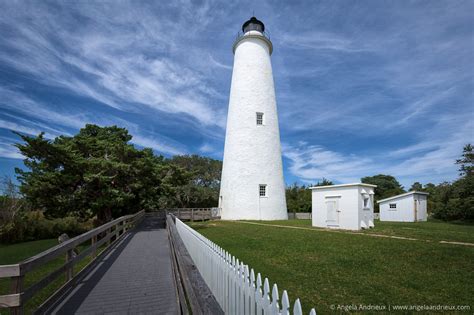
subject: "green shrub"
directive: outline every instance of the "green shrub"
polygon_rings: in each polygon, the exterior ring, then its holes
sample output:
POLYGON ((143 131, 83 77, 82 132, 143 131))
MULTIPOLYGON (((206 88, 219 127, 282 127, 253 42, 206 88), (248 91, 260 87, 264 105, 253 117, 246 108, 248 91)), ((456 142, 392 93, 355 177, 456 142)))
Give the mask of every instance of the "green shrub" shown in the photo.
POLYGON ((474 221, 474 197, 468 197, 464 198, 454 198, 448 199, 446 203, 438 202, 435 206, 433 213, 433 217, 439 219, 447 221, 474 221))
POLYGON ((36 240, 51 238, 55 238, 64 233, 71 237, 84 233, 92 228, 92 221, 81 222, 75 217, 68 217, 53 219, 46 219, 41 211, 31 211, 16 215, 12 221, 0 226, 0 243, 13 243, 36 240))

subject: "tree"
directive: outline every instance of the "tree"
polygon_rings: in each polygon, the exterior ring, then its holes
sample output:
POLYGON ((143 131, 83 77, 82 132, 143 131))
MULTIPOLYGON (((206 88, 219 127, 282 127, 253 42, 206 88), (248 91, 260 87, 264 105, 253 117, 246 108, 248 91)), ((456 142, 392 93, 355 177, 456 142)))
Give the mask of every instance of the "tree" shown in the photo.
POLYGON ((323 177, 321 181, 319 183, 319 181, 313 186, 327 186, 334 185, 333 182, 323 177))
POLYGON ((16 169, 21 186, 20 191, 33 207, 44 211, 46 217, 63 217, 67 215, 73 215, 83 218, 97 217, 97 223, 101 224, 121 215, 136 212, 142 209, 152 209, 168 202, 176 187, 187 182, 188 178, 182 169, 167 165, 162 156, 154 156, 151 149, 138 150, 128 142, 133 138, 126 129, 117 127, 101 127, 94 125, 87 125, 73 137, 61 136, 50 141, 44 138, 44 133, 34 137, 18 134, 25 143, 16 145, 25 157, 24 163, 29 170, 16 169))
POLYGON ((362 183, 377 185, 377 187, 375 190, 375 200, 379 200, 403 193, 405 192, 401 184, 397 181, 395 177, 388 175, 379 174, 374 176, 365 177, 361 179, 362 183))
POLYGON ((466 144, 463 149, 463 153, 461 158, 456 160, 456 164, 460 165, 460 166, 459 173, 460 171, 460 176, 465 177, 469 177, 473 175, 474 167, 474 147, 470 144, 466 144))
POLYGON ((311 191, 308 187, 317 186, 324 186, 333 185, 333 182, 323 177, 322 180, 313 185, 304 186, 306 185, 300 186, 296 183, 290 186, 286 187, 286 194, 287 208, 288 212, 312 212, 312 202, 311 191))
MULTIPOLYGON (((377 174, 379 175, 365 177, 361 179, 361 182, 364 183, 376 185, 374 196, 374 201, 376 201, 393 196, 400 194, 405 192, 401 184, 397 181, 395 177, 389 175, 377 174)), ((374 211, 379 213, 379 204, 376 202, 374 202, 374 211)))
POLYGON ((423 191, 423 187, 421 183, 417 182, 415 182, 415 184, 414 182, 409 190, 410 191, 423 191))
POLYGON ((300 186, 295 182, 293 185, 286 188, 286 194, 287 208, 288 212, 311 212, 312 205, 311 196, 311 191, 308 187, 304 185, 300 186))
POLYGON ((0 183, 0 189, 1 193, 0 198, 0 227, 14 220, 15 218, 25 206, 23 200, 22 200, 17 187, 10 177, 4 176, 0 183))
POLYGON ((207 157, 203 157, 196 155, 182 155, 178 156, 175 156, 168 161, 172 165, 179 167, 189 173, 189 181, 176 189, 176 206, 181 207, 214 207, 218 206, 218 202, 222 165, 222 161, 217 160, 207 157))
POLYGON ((452 183, 443 183, 437 186, 436 187, 430 197, 433 201, 433 215, 438 219, 449 220, 474 221, 474 175, 473 171, 474 167, 474 160, 473 147, 470 143, 464 146, 461 158, 456 160, 456 164, 460 165, 459 171, 461 177, 452 183))

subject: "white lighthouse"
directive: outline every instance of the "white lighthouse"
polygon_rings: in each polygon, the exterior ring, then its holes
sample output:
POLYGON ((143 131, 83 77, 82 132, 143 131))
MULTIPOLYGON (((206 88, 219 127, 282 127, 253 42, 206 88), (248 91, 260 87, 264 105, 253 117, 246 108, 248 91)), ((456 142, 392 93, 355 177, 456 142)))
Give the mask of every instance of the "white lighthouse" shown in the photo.
POLYGON ((270 57, 274 46, 264 32, 265 28, 262 22, 253 17, 242 25, 243 34, 237 38, 233 45, 234 59, 227 123, 224 154, 219 203, 222 220, 279 220, 288 218, 287 212, 283 174, 279 128, 271 61, 270 57))

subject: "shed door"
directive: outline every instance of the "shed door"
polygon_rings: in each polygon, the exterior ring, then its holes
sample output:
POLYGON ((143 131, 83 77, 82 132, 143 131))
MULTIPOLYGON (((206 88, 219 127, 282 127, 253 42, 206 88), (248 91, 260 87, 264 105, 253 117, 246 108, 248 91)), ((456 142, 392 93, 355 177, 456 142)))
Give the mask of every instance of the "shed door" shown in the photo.
POLYGON ((328 200, 326 201, 327 213, 327 225, 339 225, 339 219, 337 205, 337 200, 328 200))
POLYGON ((416 198, 414 201, 414 220, 415 222, 418 221, 418 201, 416 198))

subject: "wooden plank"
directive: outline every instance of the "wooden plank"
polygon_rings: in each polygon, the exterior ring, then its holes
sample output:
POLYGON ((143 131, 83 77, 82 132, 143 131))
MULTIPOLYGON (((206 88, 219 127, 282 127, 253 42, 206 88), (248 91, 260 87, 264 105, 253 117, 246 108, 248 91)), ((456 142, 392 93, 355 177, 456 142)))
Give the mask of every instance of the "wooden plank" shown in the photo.
POLYGON ((55 279, 62 274, 71 268, 75 264, 90 254, 97 251, 98 248, 108 241, 112 234, 102 239, 81 252, 81 253, 72 259, 68 261, 63 265, 57 269, 50 273, 39 281, 32 285, 25 291, 21 301, 25 302, 35 295, 38 291, 42 289, 51 283, 55 279))
POLYGON ((18 295, 18 305, 14 306, 15 307, 10 308, 10 313, 16 315, 23 314, 23 309, 22 302, 21 293, 23 290, 23 276, 19 275, 21 276, 12 277, 11 280, 11 291, 10 291, 12 295, 18 295))
POLYGON ((184 246, 184 244, 179 244, 180 239, 176 239, 180 237, 179 236, 176 230, 174 223, 170 223, 169 226, 170 238, 172 239, 173 251, 175 252, 177 264, 178 268, 187 297, 193 314, 203 314, 200 307, 196 293, 193 288, 188 272, 188 266, 193 266, 192 261, 189 256, 187 260, 186 259, 182 249, 179 248, 184 246))
POLYGON ((173 248, 176 253, 176 259, 178 268, 189 303, 191 308, 192 314, 225 314, 197 269, 178 233, 175 225, 169 215, 167 221, 169 228, 170 237, 172 240, 173 248))
POLYGON ((143 215, 144 211, 143 210, 138 213, 134 215, 130 215, 124 216, 112 221, 92 230, 80 235, 54 247, 47 250, 20 263, 20 273, 23 274, 33 269, 38 266, 43 264, 65 253, 69 250, 74 248, 95 236, 107 230, 113 226, 125 220, 143 215))
POLYGON ((0 308, 3 308, 16 307, 20 306, 20 302, 21 294, 10 294, 8 295, 4 295, 0 296, 0 308))
POLYGON ((215 209, 213 208, 171 208, 169 209, 164 209, 160 210, 163 211, 167 214, 172 214, 181 219, 182 220, 189 220, 193 221, 204 220, 208 220, 217 219, 221 217, 215 217, 215 219, 212 215, 212 209, 215 209))
POLYGON ((0 266, 0 278, 2 278, 18 276, 20 275, 20 265, 18 264, 14 264, 12 265, 4 265, 0 266))
POLYGON ((95 248, 94 249, 92 253, 92 257, 94 258, 97 257, 96 245, 95 245, 97 242, 97 236, 93 236, 91 240, 91 247, 95 248))
POLYGON ((185 292, 182 281, 177 264, 176 253, 174 247, 172 238, 170 234, 169 228, 167 224, 167 229, 170 246, 170 250, 172 266, 173 274, 175 280, 177 292, 178 302, 179 307, 180 305, 180 310, 182 315, 189 315, 189 308, 185 294, 185 292))
MULTIPOLYGON (((102 252, 97 255, 97 257, 90 262, 81 270, 68 282, 66 283, 43 302, 33 314, 46 314, 50 313, 50 309, 54 308, 55 303, 59 303, 64 296, 79 282, 86 277, 89 272, 95 268, 102 258, 108 255, 113 249, 115 244, 119 242, 123 238, 128 234, 124 233, 120 238, 112 243, 111 246, 105 248, 102 252)), ((98 248, 106 242, 108 238, 104 238, 95 244, 98 248)), ((89 248, 79 254, 75 259, 82 255, 87 256, 86 252, 91 248, 89 248)))
MULTIPOLYGON (((134 215, 130 215, 119 218, 100 227, 85 233, 56 246, 44 252, 30 258, 19 264, 0 266, 0 278, 5 277, 12 277, 12 283, 11 294, 0 296, 0 307, 10 307, 12 314, 23 314, 23 304, 40 290, 45 287, 60 275, 61 273, 66 272, 66 277, 67 283, 74 278, 73 271, 73 265, 91 253, 96 252, 98 247, 109 241, 115 234, 110 233, 97 243, 97 235, 104 231, 112 226, 117 226, 117 229, 120 224, 131 219, 137 222, 143 217, 144 211, 141 211, 134 215), (65 264, 42 279, 28 288, 27 290, 23 292, 23 275, 30 270, 55 258, 66 252, 67 256, 65 264), (75 246, 95 237, 93 244, 88 248, 75 257, 73 257, 73 251, 75 246)), ((122 237, 116 237, 113 243, 117 241, 122 237)))
POLYGON ((48 285, 55 279, 66 271, 73 262, 74 261, 71 261, 63 265, 43 278, 39 281, 32 285, 28 288, 26 290, 24 293, 22 301, 24 303, 37 293, 40 290, 48 285))
MULTIPOLYGON (((66 270, 66 281, 68 281, 72 279, 73 277, 73 264, 67 264, 69 265, 66 270)), ((67 263, 73 260, 74 257, 73 256, 74 254, 73 249, 71 249, 67 251, 66 258, 66 263, 67 263)))

